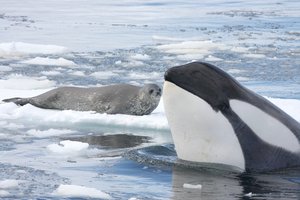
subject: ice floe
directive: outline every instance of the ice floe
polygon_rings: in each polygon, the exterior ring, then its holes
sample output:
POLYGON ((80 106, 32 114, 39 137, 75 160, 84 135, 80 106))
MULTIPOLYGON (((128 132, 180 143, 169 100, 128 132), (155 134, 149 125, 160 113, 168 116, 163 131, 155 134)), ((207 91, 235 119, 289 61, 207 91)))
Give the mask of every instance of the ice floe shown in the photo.
POLYGON ((186 41, 168 44, 165 44, 157 46, 157 50, 158 49, 164 52, 177 55, 177 58, 184 60, 200 59, 206 56, 210 55, 212 50, 227 50, 228 48, 226 45, 219 43, 214 42, 210 40, 204 40, 202 41, 186 41))
POLYGON ((137 60, 144 60, 142 61, 146 60, 150 60, 151 57, 149 55, 145 54, 134 54, 136 55, 132 55, 131 58, 137 60))
POLYGON ((95 72, 89 75, 97 79, 109 79, 113 77, 118 76, 118 74, 114 72, 110 71, 98 71, 100 72, 95 72))
POLYGON ((56 59, 52 58, 44 57, 35 57, 35 58, 23 61, 21 63, 33 65, 45 65, 54 66, 71 67, 76 66, 76 65, 73 61, 69 60, 66 59, 61 57, 56 59))
POLYGON ((47 146, 47 149, 52 152, 55 153, 65 155, 77 155, 82 153, 90 146, 88 145, 90 144, 77 141, 63 140, 65 141, 60 141, 59 144, 51 144, 47 146))
POLYGON ((54 195, 66 197, 81 198, 94 198, 107 199, 111 199, 111 197, 110 195, 95 188, 91 188, 83 186, 75 185, 66 185, 62 184, 54 191, 54 195))
POLYGON ((20 182, 19 180, 11 179, 7 179, 5 180, 0 180, 0 189, 6 189, 18 187, 18 186, 20 182))
POLYGON ((33 54, 59 54, 67 52, 67 48, 62 46, 52 45, 33 44, 29 43, 17 42, 11 42, 7 43, 0 43, 0 57, 4 57, 21 56, 33 54))
POLYGON ((52 76, 61 75, 62 73, 58 71, 42 71, 41 74, 47 76, 52 76))
POLYGON ((48 80, 47 77, 43 76, 39 77, 31 77, 20 74, 11 74, 4 79, 0 79, 0 89, 15 89, 19 90, 38 89, 42 89, 54 87, 56 84, 56 82, 51 80, 48 80))
POLYGON ((12 71, 12 67, 3 65, 0 65, 0 73, 1 71, 4 72, 12 71))
POLYGON ((67 134, 74 133, 74 131, 67 129, 51 129, 43 130, 31 129, 26 132, 28 135, 40 138, 55 136, 58 136, 67 134))
POLYGON ((4 190, 0 190, 0 197, 5 197, 10 195, 10 193, 9 192, 4 190))

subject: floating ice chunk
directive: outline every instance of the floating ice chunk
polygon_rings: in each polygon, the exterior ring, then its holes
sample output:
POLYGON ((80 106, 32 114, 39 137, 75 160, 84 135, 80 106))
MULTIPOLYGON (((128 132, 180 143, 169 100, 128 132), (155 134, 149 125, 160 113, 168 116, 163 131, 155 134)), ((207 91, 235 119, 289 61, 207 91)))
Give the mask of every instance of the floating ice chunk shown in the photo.
POLYGON ((211 62, 218 61, 222 61, 223 59, 210 55, 206 58, 205 57, 205 61, 211 62))
POLYGON ((0 188, 3 189, 13 188, 18 187, 18 186, 20 182, 19 180, 11 179, 8 179, 0 181, 0 188))
POLYGON ((37 57, 35 58, 24 61, 23 61, 20 63, 35 65, 59 66, 69 67, 76 66, 76 64, 74 62, 61 57, 57 59, 50 58, 46 57, 37 57))
POLYGON ((0 71, 7 72, 8 71, 12 71, 12 68, 8 66, 2 65, 0 65, 0 71))
POLYGON ((85 73, 81 71, 73 71, 75 72, 71 72, 70 75, 79 76, 85 76, 85 73))
POLYGON ((27 171, 23 170, 17 170, 14 172, 18 173, 23 174, 29 173, 27 171))
POLYGON ((151 37, 155 40, 162 41, 179 41, 177 42, 182 41, 182 42, 185 41, 197 41, 202 38, 198 37, 194 37, 186 38, 170 37, 162 36, 154 35, 151 37))
POLYGON ((99 72, 95 72, 90 75, 98 79, 109 79, 113 77, 118 76, 118 74, 114 72, 110 71, 103 71, 99 72))
POLYGON ((67 52, 67 48, 65 47, 53 45, 48 45, 34 44, 19 42, 13 42, 9 43, 0 43, 0 57, 8 57, 21 56, 31 54, 59 54, 67 52))
POLYGON ((253 193, 251 192, 244 195, 246 197, 253 197, 253 193))
POLYGON ((61 75, 62 73, 58 71, 42 71, 41 74, 47 76, 52 76, 61 75))
POLYGON ((114 63, 117 65, 121 65, 123 63, 121 62, 123 61, 119 60, 114 63))
POLYGON ((234 47, 230 49, 231 51, 239 53, 247 53, 249 50, 249 48, 243 47, 234 47))
POLYGON ((241 81, 249 81, 250 79, 246 77, 238 76, 240 77, 235 77, 236 80, 241 81))
POLYGON ((51 144, 47 146, 47 149, 54 153, 63 154, 72 154, 70 155, 81 153, 89 147, 89 144, 87 143, 80 142, 76 141, 64 140, 65 141, 60 141, 59 144, 51 144))
POLYGON ((251 58, 264 58, 267 57, 263 54, 243 54, 244 57, 251 58))
POLYGON ((197 185, 185 183, 183 184, 183 188, 192 189, 202 189, 202 185, 200 184, 195 184, 197 185))
POLYGON ((110 195, 99 190, 94 188, 90 188, 82 186, 74 185, 65 185, 61 184, 54 192, 54 196, 55 195, 66 197, 83 198, 94 198, 107 199, 111 199, 111 197, 110 195))
POLYGON ((0 190, 0 197, 5 197, 10 195, 10 193, 9 192, 4 190, 0 190))
POLYGON ((178 38, 170 37, 162 36, 154 35, 151 37, 155 40, 164 41, 183 41, 187 39, 182 38, 178 38))
MULTIPOLYGON (((35 107, 29 104, 19 107, 14 104, 10 104, 4 103, 0 105, 0 119, 12 119, 19 120, 23 123, 34 123, 35 125, 40 124, 51 124, 52 127, 56 126, 61 127, 67 127, 74 128, 88 125, 91 126, 98 126, 107 125, 115 127, 124 127, 161 130, 167 130, 169 129, 167 121, 163 112, 163 105, 161 102, 158 106, 150 115, 139 116, 125 115, 119 114, 113 115, 103 114, 92 112, 84 112, 68 110, 61 111, 55 110, 43 109, 35 107)), ((18 94, 14 94, 15 96, 19 96, 18 94)), ((1 98, 1 92, 0 95, 1 98)))
POLYGON ((206 54, 195 54, 191 53, 189 54, 179 55, 175 56, 177 57, 177 59, 185 61, 190 61, 194 60, 194 61, 203 59, 205 55, 206 54))
POLYGON ((201 59, 205 56, 210 55, 212 50, 225 50, 230 49, 225 45, 220 43, 216 43, 210 40, 205 40, 203 41, 187 41, 176 43, 170 44, 166 44, 157 46, 157 49, 164 52, 177 55, 177 58, 182 60, 186 60, 201 59))
POLYGON ((28 130, 27 133, 28 134, 32 136, 33 136, 41 138, 46 137, 55 136, 67 134, 74 133, 74 131, 67 129, 54 129, 42 130, 44 131, 40 130, 32 129, 30 130, 28 130))
MULTIPOLYGON (((0 126, 5 127, 7 129, 8 129, 14 130, 23 128, 26 126, 19 124, 17 124, 9 122, 3 121, 4 122, 0 122, 0 126)), ((0 116, 1 118, 1 114, 0 116)))
POLYGON ((16 74, 8 76, 6 80, 0 80, 0 88, 3 89, 16 89, 21 90, 34 89, 38 89, 49 88, 55 86, 55 82, 53 81, 48 80, 45 76, 39 77, 32 77, 24 76, 19 74, 16 74))
POLYGON ((139 199, 135 197, 132 197, 127 200, 139 200, 139 199))
POLYGON ((230 69, 226 72, 232 74, 237 74, 241 73, 246 72, 245 70, 237 69, 230 69))
POLYGON ((161 76, 161 74, 157 72, 147 73, 142 73, 132 72, 128 74, 128 78, 132 80, 133 79, 137 80, 142 79, 159 79, 161 76))
POLYGON ((211 49, 225 50, 229 48, 224 45, 225 44, 215 43, 209 40, 204 40, 206 41, 186 41, 178 43, 161 45, 157 47, 160 50, 166 51, 167 53, 180 54, 190 54, 188 53, 197 54, 205 54, 205 55, 209 54, 211 49))
POLYGON ((137 60, 129 60, 129 62, 124 62, 123 65, 125 67, 138 67, 146 65, 141 61, 137 60))
POLYGON ((146 60, 150 60, 150 56, 146 54, 134 54, 136 55, 132 55, 131 58, 137 60, 141 60, 145 61, 146 60))

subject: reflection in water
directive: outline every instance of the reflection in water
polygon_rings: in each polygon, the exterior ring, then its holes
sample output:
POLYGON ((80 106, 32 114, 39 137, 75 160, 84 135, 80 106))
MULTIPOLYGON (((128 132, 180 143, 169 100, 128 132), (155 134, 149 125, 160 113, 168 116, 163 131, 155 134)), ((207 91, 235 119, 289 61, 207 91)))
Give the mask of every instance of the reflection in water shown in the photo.
POLYGON ((225 172, 223 174, 210 172, 191 169, 186 169, 179 167, 173 167, 173 177, 172 181, 173 185, 173 199, 176 200, 183 199, 187 200, 196 199, 244 199, 283 199, 285 200, 300 199, 300 182, 294 182, 295 176, 299 180, 300 169, 286 171, 279 173, 257 174, 244 174, 238 175, 225 172), (184 183, 195 184, 193 185, 202 184, 202 190, 183 188, 184 183))
POLYGON ((186 199, 184 200, 201 199, 233 199, 237 197, 243 196, 243 187, 240 185, 238 177, 228 174, 224 174, 209 172, 205 171, 205 172, 192 169, 185 169, 181 167, 173 167, 173 176, 172 180, 173 188, 173 198, 171 199, 178 200, 186 199), (187 183, 195 185, 199 184, 203 185, 201 189, 195 189, 183 188, 183 184, 187 183))
POLYGON ((90 145, 94 146, 98 146, 108 148, 126 148, 135 147, 145 143, 148 143, 151 139, 150 137, 144 136, 139 136, 123 134, 116 134, 114 135, 89 135, 77 137, 73 137, 63 138, 64 139, 68 139, 87 143, 90 145))
POLYGON ((252 192, 255 196, 254 200, 255 199, 260 199, 264 198, 271 199, 283 199, 287 200, 292 199, 300 199, 300 168, 291 169, 276 172, 261 174, 244 174, 240 176, 241 185, 243 185, 244 193, 252 192), (297 181, 294 180, 299 180, 297 181))
POLYGON ((210 168, 209 164, 202 165, 178 160, 173 145, 166 145, 162 146, 152 146, 139 149, 135 149, 123 155, 129 159, 134 160, 145 165, 151 165, 152 167, 163 168, 172 168, 172 190, 173 194, 171 199, 177 200, 212 199, 232 200, 233 199, 283 199, 285 200, 300 199, 300 168, 268 173, 258 174, 240 173, 236 171, 229 171, 229 167, 221 170, 220 166, 213 166, 210 168), (202 185, 202 189, 183 188, 184 183, 195 185, 202 185))

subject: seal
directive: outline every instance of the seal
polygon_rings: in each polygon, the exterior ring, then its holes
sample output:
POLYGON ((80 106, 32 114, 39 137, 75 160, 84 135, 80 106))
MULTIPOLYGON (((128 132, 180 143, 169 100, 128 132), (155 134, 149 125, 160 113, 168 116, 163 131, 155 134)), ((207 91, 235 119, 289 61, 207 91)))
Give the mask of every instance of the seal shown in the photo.
POLYGON ((179 158, 183 160, 195 162, 225 164, 233 167, 242 171, 253 171, 260 172, 300 166, 300 124, 294 119, 266 99, 244 87, 228 74, 217 67, 210 64, 198 62, 194 62, 188 64, 171 68, 166 71, 163 95, 164 106, 168 122, 170 126, 176 150, 179 158))
POLYGON ((68 110, 85 111, 95 111, 99 113, 116 114, 139 115, 148 115, 157 107, 161 96, 161 90, 159 86, 155 84, 147 84, 142 87, 126 84, 118 84, 116 85, 112 85, 100 87, 83 88, 77 87, 62 87, 54 89, 37 96, 29 98, 18 98, 4 99, 3 102, 13 102, 18 105, 22 106, 28 103, 37 107, 48 109, 68 110))

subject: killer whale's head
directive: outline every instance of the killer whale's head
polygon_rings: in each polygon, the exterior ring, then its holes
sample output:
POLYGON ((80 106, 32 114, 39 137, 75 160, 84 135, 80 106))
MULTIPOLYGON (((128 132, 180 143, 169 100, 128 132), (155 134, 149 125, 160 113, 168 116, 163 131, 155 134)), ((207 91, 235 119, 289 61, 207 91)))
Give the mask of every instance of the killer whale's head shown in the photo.
POLYGON ((235 89, 238 85, 234 79, 229 75, 223 71, 216 67, 212 65, 207 63, 194 62, 181 66, 173 67, 166 71, 165 76, 165 81, 172 83, 185 90, 197 96, 205 101, 216 111, 218 111, 229 107, 229 98, 239 95, 235 89))

